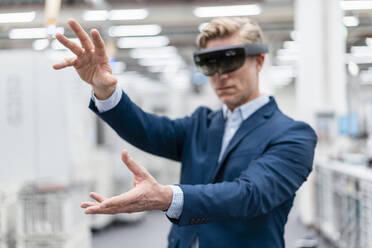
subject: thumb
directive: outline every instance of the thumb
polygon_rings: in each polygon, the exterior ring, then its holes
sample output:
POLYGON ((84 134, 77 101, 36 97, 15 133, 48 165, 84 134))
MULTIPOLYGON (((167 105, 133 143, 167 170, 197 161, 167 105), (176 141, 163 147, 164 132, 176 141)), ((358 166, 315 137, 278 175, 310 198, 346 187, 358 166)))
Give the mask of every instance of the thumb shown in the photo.
POLYGON ((122 152, 122 161, 126 164, 128 168, 135 176, 146 177, 148 174, 147 170, 141 166, 136 163, 128 154, 128 152, 124 149, 122 152))

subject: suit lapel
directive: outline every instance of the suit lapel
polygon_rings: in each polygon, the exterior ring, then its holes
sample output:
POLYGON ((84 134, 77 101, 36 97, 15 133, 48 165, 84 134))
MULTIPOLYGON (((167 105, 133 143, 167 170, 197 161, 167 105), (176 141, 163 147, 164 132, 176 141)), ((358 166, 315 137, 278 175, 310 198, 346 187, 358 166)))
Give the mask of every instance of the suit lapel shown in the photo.
POLYGON ((216 116, 212 117, 210 128, 209 127, 207 138, 207 162, 209 166, 207 166, 203 167, 208 171, 205 171, 205 175, 208 175, 204 177, 205 183, 207 183, 210 177, 209 175, 214 168, 218 166, 218 155, 219 155, 222 143, 222 139, 224 131, 225 123, 225 119, 224 121, 222 111, 220 111, 216 113, 216 116))
MULTIPOLYGON (((231 152, 239 143, 242 139, 250 133, 269 119, 274 112, 277 108, 274 98, 270 98, 270 102, 258 110, 244 121, 243 122, 229 143, 221 159, 220 163, 217 163, 217 166, 213 168, 213 171, 209 180, 209 182, 214 181, 215 178, 222 165, 225 161, 228 156, 231 152)), ((222 141, 222 136, 221 139, 222 141)))

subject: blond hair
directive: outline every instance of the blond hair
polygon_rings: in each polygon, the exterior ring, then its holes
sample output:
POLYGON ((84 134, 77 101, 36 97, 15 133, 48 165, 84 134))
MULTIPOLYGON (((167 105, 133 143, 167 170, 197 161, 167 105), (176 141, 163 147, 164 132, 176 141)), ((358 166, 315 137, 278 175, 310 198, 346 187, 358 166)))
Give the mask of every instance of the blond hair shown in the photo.
POLYGON ((243 43, 263 43, 263 36, 262 31, 258 24, 254 21, 248 18, 242 17, 220 17, 211 20, 206 27, 203 28, 201 32, 198 36, 196 41, 198 48, 205 48, 208 42, 213 39, 219 38, 223 38, 235 35, 239 35, 243 43))

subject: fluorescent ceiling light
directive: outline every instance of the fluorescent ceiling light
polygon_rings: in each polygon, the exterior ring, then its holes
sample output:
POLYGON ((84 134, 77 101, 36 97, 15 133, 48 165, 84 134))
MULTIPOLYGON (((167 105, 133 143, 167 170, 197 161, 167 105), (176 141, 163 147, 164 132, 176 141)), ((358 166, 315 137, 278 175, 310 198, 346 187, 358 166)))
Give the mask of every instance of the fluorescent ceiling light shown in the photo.
POLYGON ((108 32, 111 37, 136 36, 151 36, 158 35, 161 31, 161 27, 158 25, 124 25, 122 26, 116 26, 110 27, 108 32))
POLYGON ((363 10, 372 9, 372 1, 341 1, 340 4, 342 9, 345 10, 363 10))
POLYGON ((372 54, 364 54, 366 55, 360 54, 356 54, 358 55, 352 54, 346 54, 345 59, 346 62, 348 63, 353 62, 357 64, 371 64, 372 62, 372 54))
POLYGON ((83 19, 86 21, 104 21, 108 20, 108 19, 113 21, 120 20, 140 20, 145 19, 148 15, 148 10, 144 9, 123 9, 121 10, 113 10, 109 11, 105 10, 93 10, 85 11, 83 15, 83 19))
POLYGON ((160 58, 151 58, 141 59, 137 62, 142 66, 181 66, 186 65, 180 56, 178 56, 171 59, 165 58, 158 59, 160 58))
POLYGON ((357 76, 359 73, 359 66, 354 62, 350 62, 348 65, 348 69, 349 73, 353 76, 357 76))
POLYGON ((35 18, 36 14, 33 10, 32 12, 28 12, 10 13, 1 13, 0 16, 0 23, 15 23, 32 22, 35 18))
POLYGON ((294 30, 290 32, 290 38, 294 41, 296 41, 298 38, 298 31, 296 30, 294 30))
POLYGON ((148 15, 148 10, 144 9, 124 9, 120 10, 114 10, 110 11, 109 18, 111 20, 140 20, 145 19, 148 15))
MULTIPOLYGON (((21 29, 13 29, 9 31, 9 38, 12 39, 41 39, 49 37, 47 28, 25 28, 21 29)), ((58 32, 62 34, 64 33, 64 28, 62 27, 58 27, 60 28, 56 28, 56 32, 58 32)))
POLYGON ((109 16, 109 12, 106 10, 92 10, 88 11, 85 11, 83 15, 83 19, 86 21, 103 21, 107 20, 109 16))
POLYGON ((174 57, 178 55, 177 50, 175 47, 171 46, 166 46, 168 47, 150 48, 140 48, 132 49, 129 53, 131 57, 135 59, 148 58, 170 58, 174 57))
POLYGON ((372 49, 372 38, 366 38, 366 42, 367 46, 371 47, 372 49))
MULTIPOLYGON (((54 40, 53 41, 51 45, 52 48, 56 50, 69 50, 57 40, 56 39, 54 40)), ((79 39, 78 38, 74 38, 72 39, 68 39, 76 43, 81 47, 81 44, 79 39)))
POLYGON ((117 44, 118 48, 136 48, 155 47, 163 47, 168 45, 169 41, 168 37, 164 36, 154 36, 152 37, 130 37, 122 38, 118 39, 117 44))
POLYGON ((343 22, 346 27, 355 27, 359 25, 359 19, 357 17, 353 16, 344 16, 343 18, 343 22))
POLYGON ((49 45, 49 40, 47 39, 37 39, 39 40, 36 40, 33 42, 33 46, 34 50, 38 50, 38 51, 46 49, 49 45))
POLYGON ((194 10, 194 15, 198 17, 208 17, 229 16, 243 16, 258 15, 261 13, 261 9, 259 5, 255 4, 252 4, 248 5, 236 5, 226 6, 204 7, 199 7, 194 10))
POLYGON ((351 54, 356 57, 365 57, 372 56, 372 47, 366 46, 352 46, 351 49, 351 54))

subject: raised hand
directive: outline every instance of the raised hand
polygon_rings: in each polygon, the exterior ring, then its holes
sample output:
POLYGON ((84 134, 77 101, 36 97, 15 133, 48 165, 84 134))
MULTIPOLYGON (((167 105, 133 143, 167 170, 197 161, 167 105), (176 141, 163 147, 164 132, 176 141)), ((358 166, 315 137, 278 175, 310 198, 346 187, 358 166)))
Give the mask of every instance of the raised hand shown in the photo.
POLYGON ((66 67, 73 66, 76 70, 82 80, 92 85, 95 94, 98 99, 106 99, 112 94, 116 87, 117 79, 112 75, 112 71, 109 64, 108 58, 106 54, 104 42, 99 34, 98 30, 94 29, 90 32, 92 39, 89 36, 80 25, 79 23, 72 19, 67 22, 82 44, 82 47, 66 38, 63 34, 56 34, 56 39, 77 56, 73 58, 67 58, 62 62, 54 65, 53 68, 57 70, 62 69, 66 67))
POLYGON ((86 209, 85 214, 107 214, 128 213, 139 212, 149 210, 167 210, 171 203, 173 194, 170 187, 159 184, 149 173, 146 169, 139 165, 129 157, 128 153, 123 149, 122 155, 122 159, 129 169, 134 175, 133 188, 129 191, 120 195, 106 199, 95 192, 89 195, 97 202, 82 202, 81 207, 86 209))

